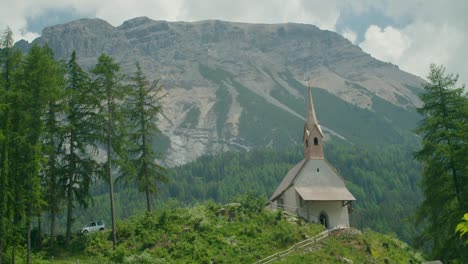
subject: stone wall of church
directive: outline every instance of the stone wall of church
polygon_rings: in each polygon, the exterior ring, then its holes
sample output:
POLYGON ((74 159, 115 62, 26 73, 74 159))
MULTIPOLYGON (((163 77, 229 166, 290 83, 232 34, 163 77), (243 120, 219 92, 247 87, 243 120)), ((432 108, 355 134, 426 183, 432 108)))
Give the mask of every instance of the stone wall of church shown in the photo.
POLYGON ((349 217, 348 210, 347 206, 343 206, 341 201, 305 201, 302 206, 300 210, 300 215, 309 221, 309 222, 320 223, 320 219, 319 218, 321 213, 324 213, 327 217, 329 225, 329 228, 333 229, 336 228, 345 228, 349 227, 349 217))
POLYGON ((278 204, 278 209, 280 205, 278 201, 282 199, 283 203, 283 210, 287 211, 291 213, 296 213, 298 208, 299 208, 299 198, 297 192, 296 192, 294 187, 289 187, 283 194, 280 199, 277 200, 278 204))

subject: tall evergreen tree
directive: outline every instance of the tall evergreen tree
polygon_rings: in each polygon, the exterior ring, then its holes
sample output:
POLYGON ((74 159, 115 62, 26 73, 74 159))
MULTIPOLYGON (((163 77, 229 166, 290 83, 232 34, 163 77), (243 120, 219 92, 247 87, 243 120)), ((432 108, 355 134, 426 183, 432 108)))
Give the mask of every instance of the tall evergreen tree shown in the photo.
POLYGON ((26 94, 23 89, 24 83, 24 66, 21 52, 17 50, 13 50, 13 42, 11 30, 7 28, 3 36, 1 44, 0 67, 1 71, 0 86, 0 172, 0 261, 15 263, 15 250, 16 246, 22 239, 21 229, 25 214, 25 203, 24 196, 25 192, 23 178, 25 168, 23 155, 27 151, 26 144, 26 124, 25 111, 26 107, 25 100, 26 94), (6 256, 7 246, 11 253, 10 257, 6 256))
POLYGON ((3 258, 4 244, 6 241, 8 228, 6 228, 8 221, 7 213, 8 195, 10 191, 8 187, 8 148, 10 115, 9 106, 9 92, 11 84, 12 66, 12 61, 13 57, 11 54, 11 49, 13 45, 12 31, 7 27, 0 41, 0 47, 1 51, 0 58, 0 67, 1 71, 0 86, 0 264, 3 263, 3 258))
MULTIPOLYGON (((86 208, 91 198, 89 190, 93 175, 96 170, 96 162, 91 157, 90 150, 95 149, 94 144, 98 127, 96 116, 96 110, 99 106, 99 102, 92 92, 91 80, 87 73, 77 64, 76 52, 73 52, 67 66, 66 105, 66 124, 64 134, 65 136, 64 141, 68 147, 63 158, 63 171, 62 186, 65 186, 65 194, 67 212, 66 231, 66 246, 70 244, 73 213, 73 209, 76 203, 86 208)), ((51 235, 55 229, 53 226, 55 213, 51 211, 51 235)))
POLYGON ((124 103, 126 92, 126 88, 122 83, 123 76, 119 75, 119 65, 109 56, 103 54, 98 59, 97 65, 92 69, 92 73, 96 76, 93 87, 96 97, 100 100, 99 117, 101 118, 102 136, 99 140, 104 145, 106 156, 106 161, 104 167, 103 174, 109 185, 109 193, 112 224, 112 228, 113 248, 115 248, 117 241, 116 232, 113 182, 117 176, 115 175, 119 170, 119 166, 124 165, 127 155, 124 151, 125 143, 125 134, 127 122, 124 119, 124 103))
POLYGON ((424 231, 420 238, 422 242, 429 242, 433 252, 433 256, 441 259, 445 262, 458 259, 462 262, 468 261, 468 249, 454 232, 456 225, 459 220, 468 209, 468 175, 466 160, 468 153, 466 146, 468 139, 467 125, 468 121, 468 99, 464 91, 464 87, 457 87, 458 76, 446 74, 443 66, 431 65, 428 78, 429 83, 424 87, 425 91, 421 96, 423 106, 417 110, 423 115, 423 119, 416 131, 422 136, 422 149, 416 153, 416 158, 423 163, 423 172, 421 185, 425 198, 418 211, 418 221, 426 223, 424 231))
MULTIPOLYGON (((44 198, 46 203, 46 207, 50 213, 51 232, 50 243, 51 250, 53 250, 55 235, 55 216, 62 202, 64 195, 64 188, 61 184, 62 166, 62 162, 64 158, 64 151, 65 123, 63 119, 65 112, 65 82, 64 78, 65 72, 65 66, 61 63, 57 64, 56 71, 49 74, 56 74, 56 79, 55 86, 50 90, 46 105, 45 113, 43 118, 44 122, 44 131, 41 137, 42 147, 44 162, 42 170, 42 182, 44 193, 44 198)), ((38 228, 40 232, 39 224, 38 228)))
POLYGON ((26 227, 27 225, 27 247, 28 253, 26 262, 30 263, 31 243, 31 225, 33 213, 37 208, 41 202, 40 170, 42 165, 42 137, 44 133, 44 119, 47 107, 51 102, 55 102, 59 100, 58 95, 61 88, 63 75, 60 66, 54 59, 52 49, 45 47, 33 46, 25 61, 23 90, 26 96, 27 101, 26 108, 26 123, 28 127, 25 132, 26 144, 27 149, 24 153, 24 174, 21 176, 24 181, 24 190, 26 194, 27 208, 26 227))
POLYGON ((133 82, 133 95, 130 101, 129 114, 134 118, 131 118, 131 129, 130 140, 133 144, 133 148, 129 153, 131 160, 136 171, 134 177, 130 177, 130 181, 135 181, 140 192, 144 192, 146 196, 147 211, 151 212, 151 194, 157 194, 157 190, 158 183, 167 181, 166 172, 165 168, 157 163, 158 156, 153 147, 153 136, 160 132, 156 125, 156 116, 161 110, 161 105, 160 103, 162 87, 158 82, 154 82, 151 86, 142 71, 140 66, 137 62, 136 67, 136 71, 131 79, 133 82))

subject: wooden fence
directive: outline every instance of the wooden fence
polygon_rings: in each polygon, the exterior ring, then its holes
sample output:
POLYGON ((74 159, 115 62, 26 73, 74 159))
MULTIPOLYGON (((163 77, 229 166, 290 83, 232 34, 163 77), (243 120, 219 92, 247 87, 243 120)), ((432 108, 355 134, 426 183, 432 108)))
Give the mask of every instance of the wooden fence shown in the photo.
POLYGON ((291 254, 291 253, 295 252, 299 250, 302 250, 329 236, 331 232, 331 230, 326 230, 311 238, 302 241, 295 244, 289 248, 283 251, 274 254, 262 259, 255 262, 255 264, 264 264, 271 263, 291 254))

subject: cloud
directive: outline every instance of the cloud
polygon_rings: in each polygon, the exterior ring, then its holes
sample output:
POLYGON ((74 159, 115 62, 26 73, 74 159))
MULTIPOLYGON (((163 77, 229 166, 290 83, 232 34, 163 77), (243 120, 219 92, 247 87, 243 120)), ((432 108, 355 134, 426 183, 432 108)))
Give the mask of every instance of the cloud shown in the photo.
POLYGON ((346 29, 340 34, 344 37, 350 41, 351 43, 356 44, 357 37, 357 33, 349 29, 346 29))
MULTIPOLYGON (((417 0, 413 1, 401 0, 362 0, 358 1, 346 0, 292 0, 288 1, 278 0, 196 0, 98 0, 5 0, 0 5, 0 29, 4 29, 8 24, 13 31, 16 40, 23 38, 31 40, 38 36, 37 27, 33 27, 28 23, 36 23, 40 20, 46 25, 48 15, 54 10, 59 10, 58 14, 74 13, 73 17, 99 17, 117 26, 129 19, 139 16, 146 16, 156 20, 183 21, 194 21, 210 19, 256 23, 280 23, 291 22, 313 24, 323 29, 336 31, 338 19, 346 17, 351 24, 340 25, 341 34, 352 42, 358 44, 361 48, 375 57, 398 65, 405 70, 423 77, 427 75, 430 62, 444 64, 450 72, 459 72, 464 83, 468 81, 468 52, 466 48, 468 41, 467 29, 468 17, 465 13, 468 8, 468 1, 460 0, 453 0, 449 3, 436 0, 417 0)), ((56 23, 56 20, 50 19, 49 23, 56 23)))
POLYGON ((392 62, 397 61, 401 58, 402 54, 410 47, 411 43, 410 38, 398 30, 390 26, 383 29, 375 25, 371 25, 365 34, 365 39, 361 44, 360 42, 360 47, 366 52, 373 55, 374 57, 383 61, 388 61, 392 62))
POLYGON ((468 20, 466 13, 468 9, 468 1, 460 0, 453 0, 448 2, 433 0, 421 1, 423 0, 411 1, 401 0, 385 1, 364 0, 350 2, 350 7, 356 14, 373 10, 377 10, 395 21, 405 20, 404 24, 380 28, 370 25, 365 34, 364 39, 359 45, 362 49, 377 58, 397 64, 404 70, 422 77, 427 77, 430 63, 443 64, 449 72, 460 74, 460 82, 468 84, 468 59, 468 51, 466 47, 468 43, 468 36, 466 27, 468 20))

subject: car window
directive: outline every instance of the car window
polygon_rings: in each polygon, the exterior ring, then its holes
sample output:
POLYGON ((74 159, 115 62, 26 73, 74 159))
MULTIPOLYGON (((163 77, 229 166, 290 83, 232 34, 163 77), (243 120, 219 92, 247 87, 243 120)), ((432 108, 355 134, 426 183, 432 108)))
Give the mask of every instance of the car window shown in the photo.
POLYGON ((98 225, 103 225, 103 222, 102 221, 98 221, 97 224, 98 225))
POLYGON ((91 223, 91 225, 92 227, 97 225, 95 224, 97 223, 92 222, 94 223, 91 223))

